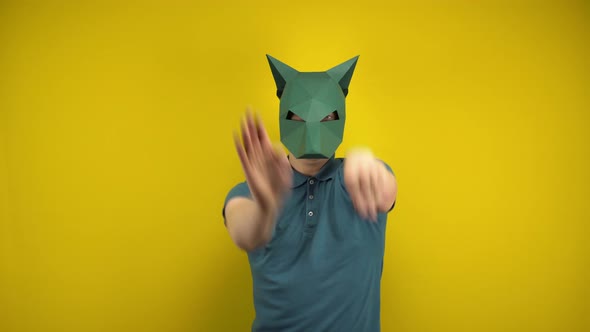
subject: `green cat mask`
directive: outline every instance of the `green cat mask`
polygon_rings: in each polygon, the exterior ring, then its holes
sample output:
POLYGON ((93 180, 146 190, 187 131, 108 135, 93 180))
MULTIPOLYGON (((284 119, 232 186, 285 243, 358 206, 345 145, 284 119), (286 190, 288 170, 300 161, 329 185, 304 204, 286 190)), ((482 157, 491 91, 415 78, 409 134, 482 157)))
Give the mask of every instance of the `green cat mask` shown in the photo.
POLYGON ((332 157, 342 141, 346 115, 345 110, 345 98, 348 92, 348 87, 359 56, 357 56, 325 72, 299 72, 267 54, 267 56, 277 88, 277 95, 280 100, 280 106, 279 119, 281 140, 294 157, 311 159, 332 157), (333 118, 327 117, 335 111, 333 118))

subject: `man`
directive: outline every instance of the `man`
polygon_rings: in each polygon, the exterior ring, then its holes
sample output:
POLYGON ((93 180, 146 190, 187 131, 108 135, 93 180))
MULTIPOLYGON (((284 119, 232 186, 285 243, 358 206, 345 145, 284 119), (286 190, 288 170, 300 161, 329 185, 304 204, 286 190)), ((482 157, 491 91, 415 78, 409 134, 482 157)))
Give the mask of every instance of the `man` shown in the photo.
POLYGON ((236 148, 247 180, 235 186, 227 195, 223 213, 229 234, 236 245, 247 252, 252 273, 256 316, 252 327, 252 331, 380 331, 380 284, 383 262, 387 213, 394 207, 397 193, 397 183, 392 171, 385 163, 375 158, 369 149, 351 149, 344 160, 333 156, 342 139, 345 119, 345 98, 358 56, 325 72, 300 72, 267 55, 277 87, 277 95, 280 99, 280 123, 281 139, 289 151, 288 157, 282 149, 273 146, 261 121, 248 112, 242 123, 242 136, 235 135, 236 148))

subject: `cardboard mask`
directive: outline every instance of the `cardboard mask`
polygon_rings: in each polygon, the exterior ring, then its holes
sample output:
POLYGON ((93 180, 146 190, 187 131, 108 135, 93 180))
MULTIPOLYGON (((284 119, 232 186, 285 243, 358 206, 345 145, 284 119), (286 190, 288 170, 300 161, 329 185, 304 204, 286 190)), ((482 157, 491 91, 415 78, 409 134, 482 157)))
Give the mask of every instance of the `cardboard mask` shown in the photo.
POLYGON ((296 158, 331 158, 342 141, 346 116, 345 107, 345 98, 348 92, 348 87, 359 56, 357 56, 325 72, 299 72, 267 54, 267 56, 277 88, 277 95, 280 100, 279 120, 281 141, 296 158))

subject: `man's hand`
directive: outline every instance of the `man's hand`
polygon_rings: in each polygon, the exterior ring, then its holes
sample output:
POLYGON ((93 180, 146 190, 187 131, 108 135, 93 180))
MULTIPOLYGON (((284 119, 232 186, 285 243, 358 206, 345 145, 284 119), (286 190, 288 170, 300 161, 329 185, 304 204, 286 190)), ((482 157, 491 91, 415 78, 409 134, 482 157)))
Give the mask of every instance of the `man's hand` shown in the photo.
POLYGON ((292 169, 285 153, 282 149, 273 146, 263 125, 261 120, 258 116, 256 121, 249 109, 241 125, 243 146, 237 133, 234 134, 235 145, 241 162, 250 191, 254 199, 258 204, 263 212, 268 213, 273 213, 278 211, 281 207, 286 197, 290 192, 292 183, 292 169))
POLYGON ((372 152, 368 149, 357 148, 349 151, 346 156, 344 164, 344 178, 345 184, 355 209, 362 218, 377 222, 377 212, 388 212, 395 201, 397 193, 397 184, 395 178, 392 173, 388 171, 384 164, 380 160, 376 159, 372 152))

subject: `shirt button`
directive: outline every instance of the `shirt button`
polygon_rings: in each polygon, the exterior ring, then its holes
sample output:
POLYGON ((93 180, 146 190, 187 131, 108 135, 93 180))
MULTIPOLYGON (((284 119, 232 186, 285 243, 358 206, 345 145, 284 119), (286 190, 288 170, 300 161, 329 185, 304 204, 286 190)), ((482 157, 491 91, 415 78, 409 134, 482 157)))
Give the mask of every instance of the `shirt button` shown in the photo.
POLYGON ((309 179, 309 184, 313 185, 315 182, 312 178, 310 181, 309 179))
POLYGON ((309 211, 308 214, 310 217, 313 216, 313 211, 309 211))
POLYGON ((314 198, 314 195, 310 195, 307 197, 311 200, 315 199, 314 198))

